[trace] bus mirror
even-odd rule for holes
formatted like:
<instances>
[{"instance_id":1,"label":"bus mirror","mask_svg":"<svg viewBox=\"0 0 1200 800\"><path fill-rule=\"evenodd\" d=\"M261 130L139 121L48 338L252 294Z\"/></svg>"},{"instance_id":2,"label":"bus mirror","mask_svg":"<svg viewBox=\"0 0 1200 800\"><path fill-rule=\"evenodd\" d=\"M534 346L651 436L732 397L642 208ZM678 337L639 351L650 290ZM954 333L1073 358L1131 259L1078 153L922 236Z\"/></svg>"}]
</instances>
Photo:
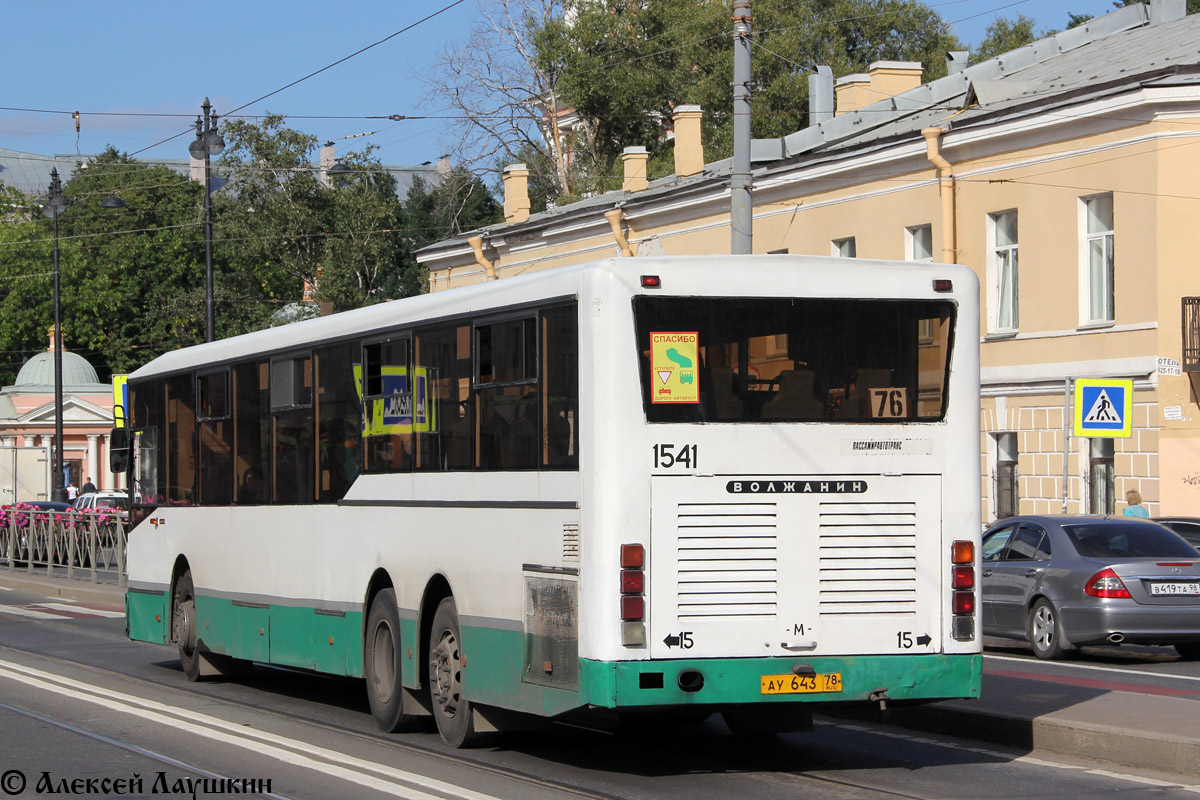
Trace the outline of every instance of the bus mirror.
<instances>
[{"instance_id":1,"label":"bus mirror","mask_svg":"<svg viewBox=\"0 0 1200 800\"><path fill-rule=\"evenodd\" d=\"M122 473L128 471L130 459L130 438L128 428L114 428L111 433L109 449L110 471L114 473Z\"/></svg>"}]
</instances>

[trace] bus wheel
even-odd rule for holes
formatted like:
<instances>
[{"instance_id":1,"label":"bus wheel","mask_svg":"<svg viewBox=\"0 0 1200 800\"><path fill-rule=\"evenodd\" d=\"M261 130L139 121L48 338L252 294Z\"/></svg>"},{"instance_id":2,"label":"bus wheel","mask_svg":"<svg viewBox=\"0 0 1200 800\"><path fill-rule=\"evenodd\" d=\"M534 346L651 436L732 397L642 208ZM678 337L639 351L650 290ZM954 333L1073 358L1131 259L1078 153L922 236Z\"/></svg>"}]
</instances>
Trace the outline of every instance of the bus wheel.
<instances>
[{"instance_id":1,"label":"bus wheel","mask_svg":"<svg viewBox=\"0 0 1200 800\"><path fill-rule=\"evenodd\" d=\"M445 598L438 606L433 619L429 649L429 678L432 710L440 735L448 744L459 748L473 746L479 738L474 729L471 704L463 696L462 670L464 665L458 616L453 598Z\"/></svg>"},{"instance_id":2,"label":"bus wheel","mask_svg":"<svg viewBox=\"0 0 1200 800\"><path fill-rule=\"evenodd\" d=\"M403 691L401 679L401 640L399 619L394 589L388 588L379 592L372 601L369 612L364 641L365 662L364 667L368 697L372 713L379 728L386 732L413 731L423 729L427 718L403 713Z\"/></svg>"},{"instance_id":3,"label":"bus wheel","mask_svg":"<svg viewBox=\"0 0 1200 800\"><path fill-rule=\"evenodd\" d=\"M178 645L181 664L185 675L189 681L197 681L203 678L226 674L230 674L249 669L249 665L239 660L214 654L210 655L201 652L197 642L194 585L188 570L177 581L174 593L174 607L172 615L172 640Z\"/></svg>"}]
</instances>

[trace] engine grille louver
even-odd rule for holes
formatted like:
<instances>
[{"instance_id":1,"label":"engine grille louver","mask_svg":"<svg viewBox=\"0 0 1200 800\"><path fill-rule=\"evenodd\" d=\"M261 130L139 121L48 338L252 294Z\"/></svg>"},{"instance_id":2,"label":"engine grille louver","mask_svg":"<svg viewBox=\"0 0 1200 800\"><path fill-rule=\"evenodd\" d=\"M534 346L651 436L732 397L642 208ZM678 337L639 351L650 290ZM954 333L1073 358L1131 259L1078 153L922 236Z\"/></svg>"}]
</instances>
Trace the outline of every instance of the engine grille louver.
<instances>
[{"instance_id":1,"label":"engine grille louver","mask_svg":"<svg viewBox=\"0 0 1200 800\"><path fill-rule=\"evenodd\" d=\"M778 568L776 503L767 502L683 503L677 506L678 618L705 619L739 617L768 617L776 615Z\"/></svg>"},{"instance_id":2,"label":"engine grille louver","mask_svg":"<svg viewBox=\"0 0 1200 800\"><path fill-rule=\"evenodd\" d=\"M917 610L917 507L915 502L822 502L820 506L818 523L819 593L819 614L824 615L885 614L911 614Z\"/></svg>"}]
</instances>

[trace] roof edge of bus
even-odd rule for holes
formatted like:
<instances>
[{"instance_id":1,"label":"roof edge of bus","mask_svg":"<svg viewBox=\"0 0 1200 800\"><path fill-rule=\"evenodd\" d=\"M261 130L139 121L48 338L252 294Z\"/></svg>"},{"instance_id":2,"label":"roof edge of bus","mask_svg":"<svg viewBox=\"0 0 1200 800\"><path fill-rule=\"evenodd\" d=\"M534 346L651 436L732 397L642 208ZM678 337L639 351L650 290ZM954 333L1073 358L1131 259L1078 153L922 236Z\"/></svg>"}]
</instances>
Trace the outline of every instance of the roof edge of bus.
<instances>
[{"instance_id":1,"label":"roof edge of bus","mask_svg":"<svg viewBox=\"0 0 1200 800\"><path fill-rule=\"evenodd\" d=\"M691 268L744 257L722 254L639 257L609 257L461 287L399 299L172 350L153 359L130 374L130 380L193 370L251 357L281 354L356 335L365 336L395 328L409 321L428 322L472 312L474 299L485 296L496 310L538 299L550 299L577 294L586 274L598 272L645 274L683 264ZM929 262L900 262L892 260L792 254L756 255L772 264L804 262L826 265L837 261L840 274L882 265L903 265L956 280L968 275L977 281L974 271L962 265ZM541 286L534 297L527 289L531 286Z\"/></svg>"}]
</instances>

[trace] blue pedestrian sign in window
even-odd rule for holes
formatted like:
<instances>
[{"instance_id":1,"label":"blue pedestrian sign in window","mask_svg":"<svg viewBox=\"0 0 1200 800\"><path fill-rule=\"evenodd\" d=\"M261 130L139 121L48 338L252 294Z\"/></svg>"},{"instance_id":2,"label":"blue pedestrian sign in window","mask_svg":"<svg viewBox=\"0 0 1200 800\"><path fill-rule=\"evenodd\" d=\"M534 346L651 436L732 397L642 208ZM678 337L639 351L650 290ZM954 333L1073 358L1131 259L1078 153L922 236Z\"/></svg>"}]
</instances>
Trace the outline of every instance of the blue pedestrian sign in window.
<instances>
[{"instance_id":1,"label":"blue pedestrian sign in window","mask_svg":"<svg viewBox=\"0 0 1200 800\"><path fill-rule=\"evenodd\" d=\"M1126 438L1131 436L1133 388L1131 380L1097 379L1077 379L1075 383L1074 402L1074 435L1082 437Z\"/></svg>"}]
</instances>

